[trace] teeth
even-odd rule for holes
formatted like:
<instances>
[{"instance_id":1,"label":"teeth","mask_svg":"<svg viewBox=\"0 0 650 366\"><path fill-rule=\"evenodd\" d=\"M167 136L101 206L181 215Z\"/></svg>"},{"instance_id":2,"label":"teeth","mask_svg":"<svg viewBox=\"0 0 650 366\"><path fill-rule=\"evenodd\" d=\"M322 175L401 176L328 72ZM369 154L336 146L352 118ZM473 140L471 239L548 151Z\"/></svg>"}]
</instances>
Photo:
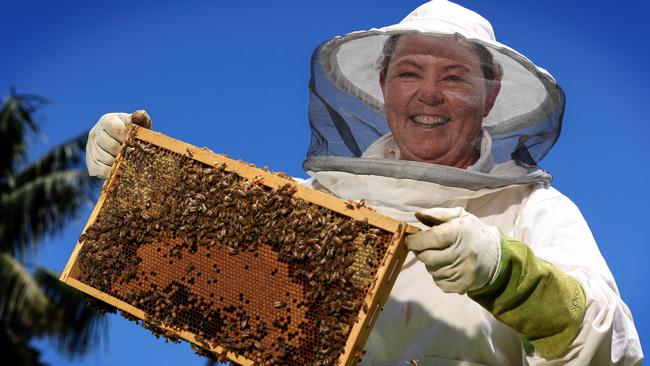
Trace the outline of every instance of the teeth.
<instances>
[{"instance_id":1,"label":"teeth","mask_svg":"<svg viewBox=\"0 0 650 366\"><path fill-rule=\"evenodd\" d=\"M415 116L411 118L415 123L419 124L435 126L436 125L441 125L446 123L450 121L448 118L430 116L426 116L418 115L420 116Z\"/></svg>"}]
</instances>

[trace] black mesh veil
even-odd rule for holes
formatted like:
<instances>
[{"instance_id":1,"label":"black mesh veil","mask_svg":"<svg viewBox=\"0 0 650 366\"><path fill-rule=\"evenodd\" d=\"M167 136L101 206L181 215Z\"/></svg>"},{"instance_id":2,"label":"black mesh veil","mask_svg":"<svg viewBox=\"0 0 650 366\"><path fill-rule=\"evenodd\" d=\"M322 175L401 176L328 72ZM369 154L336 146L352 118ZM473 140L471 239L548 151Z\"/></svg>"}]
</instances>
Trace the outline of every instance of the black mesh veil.
<instances>
[{"instance_id":1,"label":"black mesh veil","mask_svg":"<svg viewBox=\"0 0 650 366\"><path fill-rule=\"evenodd\" d=\"M376 140L389 132L387 123L383 115L367 107L359 100L347 93L337 88L326 75L318 60L319 46L312 56L311 67L309 118L312 135L307 157L320 156L360 157L365 149Z\"/></svg>"},{"instance_id":2,"label":"black mesh veil","mask_svg":"<svg viewBox=\"0 0 650 366\"><path fill-rule=\"evenodd\" d=\"M335 38L322 44L312 53L311 68L309 118L312 136L304 167L308 171L327 169L328 161L340 168L341 164L340 158L361 158L365 150L379 139L390 133L384 110L383 99L379 86L379 72L384 45L391 36L390 32L366 31ZM551 75L508 47L465 38L459 34L445 35L478 45L492 54L493 61L501 70L501 90L492 109L482 123L483 130L491 139L491 155L496 165L508 163L526 167L527 172L535 169L554 144L559 136L565 104L564 94ZM394 32L391 34L404 34L409 32ZM438 33L426 36L440 37Z\"/></svg>"}]
</instances>

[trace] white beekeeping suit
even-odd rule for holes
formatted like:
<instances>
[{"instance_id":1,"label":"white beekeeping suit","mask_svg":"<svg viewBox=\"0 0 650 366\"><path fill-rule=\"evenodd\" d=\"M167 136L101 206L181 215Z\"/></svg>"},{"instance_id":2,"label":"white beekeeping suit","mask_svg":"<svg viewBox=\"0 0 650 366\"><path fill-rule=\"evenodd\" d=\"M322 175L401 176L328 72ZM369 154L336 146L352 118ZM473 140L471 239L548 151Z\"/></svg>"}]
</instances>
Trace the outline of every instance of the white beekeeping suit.
<instances>
[{"instance_id":1,"label":"white beekeeping suit","mask_svg":"<svg viewBox=\"0 0 650 366\"><path fill-rule=\"evenodd\" d=\"M312 58L312 72L310 114L312 141L304 167L312 178L307 183L346 199L361 199L386 215L425 228L415 217L414 212L438 207L459 207L479 218L482 223L498 228L505 236L527 245L534 254L532 263L553 264L547 269L578 284L559 295L570 309L582 307L574 327L554 331L546 337L527 328L543 327L546 315L551 323L555 315L563 316L552 298L527 305L529 319L498 318L479 304L481 296L443 292L432 280L426 266L410 253L367 344L363 364L384 365L403 365L411 362L420 365L580 365L639 364L643 358L637 333L629 310L620 297L614 280L580 212L570 200L550 186L551 176L537 165L558 138L564 106L564 95L551 75L514 50L496 41L490 23L478 14L443 0L436 0L421 6L396 25L354 33L332 39L319 47ZM412 33L449 37L480 45L490 53L501 74L499 94L489 114L483 119L479 145L480 158L466 169L402 160L400 149L387 123L379 75L389 38ZM523 291L539 291L533 285Z\"/></svg>"},{"instance_id":2,"label":"white beekeeping suit","mask_svg":"<svg viewBox=\"0 0 650 366\"><path fill-rule=\"evenodd\" d=\"M363 363L375 365L611 365L637 365L644 359L630 312L621 299L614 280L580 212L570 200L550 186L551 176L537 165L558 139L564 107L564 94L551 75L514 50L496 41L490 23L479 15L445 0L434 0L418 8L397 25L339 36L318 47L312 58L311 100L309 110L312 139L304 166L311 178L303 183L347 199L362 199L383 214L421 227L424 231L407 237L407 245L412 249L367 343ZM418 125L420 133L405 133L398 121L400 104L384 95L397 99L407 94L386 94L386 71L397 46L416 41L423 43L432 54L418 53L432 65L463 54L472 61L459 67L480 67L481 80L469 80L471 85L485 85L479 104L461 92L437 95L430 89L426 102L433 106L452 104L451 112L468 111L472 103L486 107L475 111L476 128L470 141L459 139L447 147L450 151L464 143L474 159L463 165L418 160L420 144L435 149L440 141L428 138L441 128L452 130L469 119L463 117L408 115L412 126ZM102 116L88 137L87 160L90 175L106 176L125 137L129 114L112 113ZM455 228L456 246L471 254L451 263L451 276L441 276L437 263L424 255L441 248L425 248L443 226ZM429 73L427 81L450 84L449 91L462 90L468 80ZM404 72L405 85L412 85L410 72ZM432 225L440 216L447 216L440 225Z\"/></svg>"}]
</instances>

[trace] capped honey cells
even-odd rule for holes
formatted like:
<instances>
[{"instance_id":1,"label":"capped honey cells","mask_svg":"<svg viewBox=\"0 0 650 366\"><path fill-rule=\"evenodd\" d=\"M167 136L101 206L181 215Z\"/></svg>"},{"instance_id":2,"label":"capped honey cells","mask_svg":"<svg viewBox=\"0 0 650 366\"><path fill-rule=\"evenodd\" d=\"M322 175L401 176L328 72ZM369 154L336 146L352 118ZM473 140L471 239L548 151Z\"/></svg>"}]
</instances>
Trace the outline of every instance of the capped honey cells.
<instances>
[{"instance_id":1,"label":"capped honey cells","mask_svg":"<svg viewBox=\"0 0 650 366\"><path fill-rule=\"evenodd\" d=\"M243 178L222 165L209 165L194 159L190 153L180 154L134 138L132 133L122 149L119 169L115 169L103 203L95 219L82 235L76 264L78 268L76 280L145 312L142 324L156 334L178 342L178 331L194 334L193 347L198 353L224 361L228 352L261 365L337 365L358 316L368 312L366 297L373 286L379 265L385 260L387 249L396 237L392 233L297 197L295 184L287 178L286 185L273 189L254 179ZM209 350L219 345L225 351L219 354ZM351 209L363 206L363 202L348 203ZM123 311L123 315L133 320L139 320Z\"/></svg>"}]
</instances>

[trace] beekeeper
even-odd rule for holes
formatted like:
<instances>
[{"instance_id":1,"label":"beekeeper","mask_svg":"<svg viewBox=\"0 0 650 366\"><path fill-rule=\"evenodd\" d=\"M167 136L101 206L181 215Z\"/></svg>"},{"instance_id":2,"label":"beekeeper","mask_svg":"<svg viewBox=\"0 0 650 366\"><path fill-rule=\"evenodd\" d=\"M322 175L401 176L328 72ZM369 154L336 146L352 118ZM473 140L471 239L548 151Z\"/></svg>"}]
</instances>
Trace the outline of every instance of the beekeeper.
<instances>
[{"instance_id":1,"label":"beekeeper","mask_svg":"<svg viewBox=\"0 0 650 366\"><path fill-rule=\"evenodd\" d=\"M444 0L434 0L416 9L397 25L339 36L321 45L313 55L309 113L313 136L304 167L311 178L303 183L347 199L362 200L382 213L425 229L406 238L410 253L367 343L363 364L384 365L561 365L638 365L644 357L630 311L622 301L613 278L578 208L567 198L550 186L551 176L537 165L559 137L565 95L551 75L516 51L496 41L490 23L478 14ZM105 114L90 132L86 160L91 175L106 176L125 136L129 113Z\"/></svg>"}]
</instances>

